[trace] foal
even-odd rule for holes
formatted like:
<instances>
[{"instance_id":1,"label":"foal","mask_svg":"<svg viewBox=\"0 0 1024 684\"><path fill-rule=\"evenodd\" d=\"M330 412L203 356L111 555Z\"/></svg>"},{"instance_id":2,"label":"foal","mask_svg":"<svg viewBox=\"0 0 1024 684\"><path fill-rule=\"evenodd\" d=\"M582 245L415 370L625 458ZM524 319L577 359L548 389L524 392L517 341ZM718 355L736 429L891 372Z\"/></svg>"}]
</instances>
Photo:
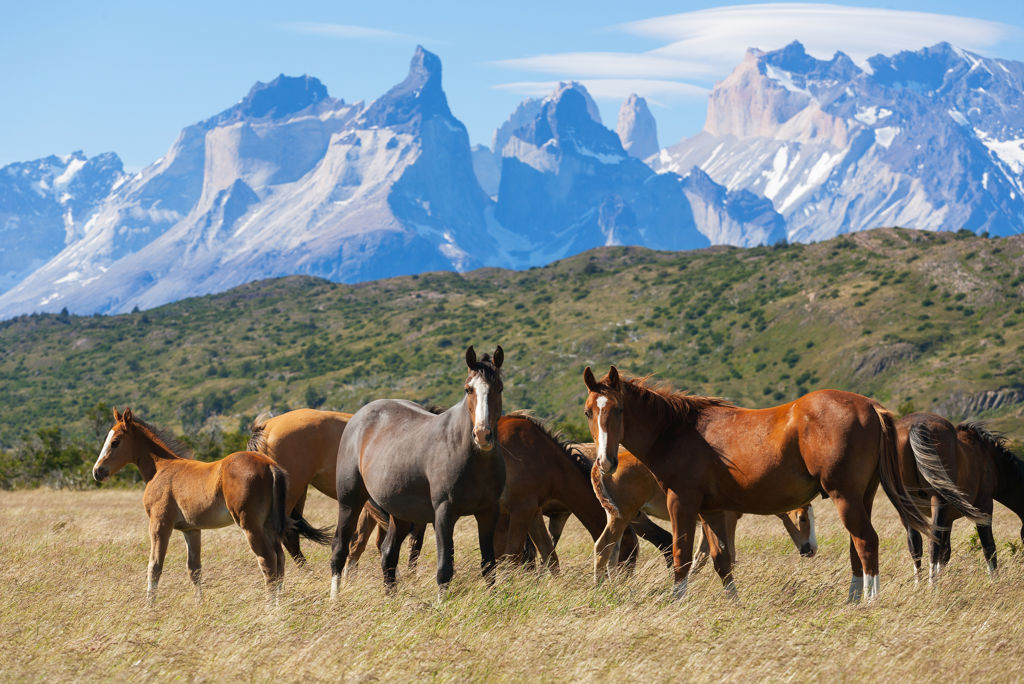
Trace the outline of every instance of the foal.
<instances>
[{"instance_id":1,"label":"foal","mask_svg":"<svg viewBox=\"0 0 1024 684\"><path fill-rule=\"evenodd\" d=\"M285 499L287 488L287 475L266 456L250 452L235 452L215 462L201 462L179 456L171 446L172 442L146 423L134 417L129 407L121 414L114 410L115 423L109 432L93 469L93 478L101 482L129 464L136 464L146 483L143 500L148 517L151 548L146 599L151 603L155 597L171 532L176 528L182 532L187 546L187 564L197 599L201 598L201 530L223 527L233 523L241 527L258 561L268 589L274 595L280 592L284 570L283 536L287 529Z\"/></svg>"}]
</instances>

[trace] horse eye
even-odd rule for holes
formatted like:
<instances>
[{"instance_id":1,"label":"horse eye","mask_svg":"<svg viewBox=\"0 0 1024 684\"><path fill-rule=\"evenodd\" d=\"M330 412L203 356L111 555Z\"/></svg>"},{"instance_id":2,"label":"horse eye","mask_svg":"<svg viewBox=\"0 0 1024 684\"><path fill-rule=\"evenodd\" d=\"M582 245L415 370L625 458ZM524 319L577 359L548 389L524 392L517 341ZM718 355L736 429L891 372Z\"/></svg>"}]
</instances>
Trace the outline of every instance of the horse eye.
<instances>
[{"instance_id":1,"label":"horse eye","mask_svg":"<svg viewBox=\"0 0 1024 684\"><path fill-rule=\"evenodd\" d=\"M592 419L592 410L588 409L587 408L584 412L586 418L590 419L591 417Z\"/></svg>"},{"instance_id":2,"label":"horse eye","mask_svg":"<svg viewBox=\"0 0 1024 684\"><path fill-rule=\"evenodd\" d=\"M120 441L119 439L116 439L112 441L111 446L112 448L116 448L119 445Z\"/></svg>"}]
</instances>

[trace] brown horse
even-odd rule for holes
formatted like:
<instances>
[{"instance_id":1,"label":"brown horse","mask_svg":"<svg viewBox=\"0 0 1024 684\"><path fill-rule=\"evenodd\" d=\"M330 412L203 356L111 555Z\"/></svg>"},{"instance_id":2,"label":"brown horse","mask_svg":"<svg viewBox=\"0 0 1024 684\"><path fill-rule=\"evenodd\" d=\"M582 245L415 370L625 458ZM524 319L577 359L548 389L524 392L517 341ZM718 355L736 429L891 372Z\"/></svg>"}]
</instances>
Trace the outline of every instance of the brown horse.
<instances>
[{"instance_id":1,"label":"brown horse","mask_svg":"<svg viewBox=\"0 0 1024 684\"><path fill-rule=\"evenodd\" d=\"M542 514L549 512L564 523L563 512L577 517L595 540L603 533L605 525L605 513L592 491L589 479L592 463L575 445L559 439L540 421L527 412L517 411L500 418L497 425L497 443L505 464L505 485L500 498L501 512L495 535L495 547L497 555L509 561L523 562L526 539L532 540L542 563L555 575L558 571L558 559L555 550L555 541L543 523ZM381 541L381 530L387 527L388 519L379 513L360 519L356 536L350 548L349 565L353 564L361 553L370 535L376 530L379 549ZM626 563L636 562L636 536L630 530L623 541L623 558ZM423 526L417 526L412 535L422 543ZM418 545L412 544L410 548L410 564L414 563Z\"/></svg>"},{"instance_id":2,"label":"brown horse","mask_svg":"<svg viewBox=\"0 0 1024 684\"><path fill-rule=\"evenodd\" d=\"M266 456L251 452L235 452L215 462L201 462L180 456L175 449L175 444L148 424L133 416L130 408L120 414L114 409L115 423L108 434L93 470L94 479L101 482L130 463L137 466L146 483L143 500L149 520L151 548L148 576L147 600L154 600L171 532L176 528L182 532L187 546L187 565L197 598L201 598L201 530L223 527L233 523L241 527L257 559L269 590L275 595L280 591L284 570L284 554L281 542L288 526L285 503L288 476Z\"/></svg>"},{"instance_id":3,"label":"brown horse","mask_svg":"<svg viewBox=\"0 0 1024 684\"><path fill-rule=\"evenodd\" d=\"M453 533L456 519L471 514L477 520L483 575L490 584L495 564L494 533L500 511L499 501L505 480L504 460L495 448L497 427L502 405L500 369L504 356L500 345L492 357L485 353L479 360L471 346L464 357L469 371L464 384L465 399L438 416L409 401L388 399L374 401L361 408L350 420L339 445L336 476L339 516L332 548L332 598L337 596L358 518L366 502L371 499L390 515L389 529L384 542L382 563L386 590L394 590L399 547L415 523L433 522L438 550L437 584L442 597L454 573Z\"/></svg>"},{"instance_id":4,"label":"brown horse","mask_svg":"<svg viewBox=\"0 0 1024 684\"><path fill-rule=\"evenodd\" d=\"M995 574L997 566L996 549L991 527L993 500L1000 501L1024 520L1024 464L1007 449L1004 438L980 423L963 423L955 427L945 419L932 413L912 413L896 422L901 473L909 488L925 497L919 506L926 516L929 506L932 519L929 578L935 582L951 555L951 523L962 516L974 521L990 573ZM922 552L922 537L916 530L908 526L908 545L915 567L915 580L919 577ZM949 480L956 484L951 489Z\"/></svg>"},{"instance_id":5,"label":"brown horse","mask_svg":"<svg viewBox=\"0 0 1024 684\"><path fill-rule=\"evenodd\" d=\"M595 461L590 475L593 491L607 514L607 524L595 546L595 580L600 581L606 574L609 563L615 564L619 552L618 545L624 531L632 525L664 554L668 565L672 565L672 535L648 520L646 515L668 520L667 495L649 469L627 450L620 448L618 454L618 465L614 473L602 475L600 468ZM731 554L731 561L735 563L735 530L740 514L732 511L703 513L699 516L701 541L693 562L691 574L701 568L708 559L724 551ZM801 555L807 557L813 556L818 549L812 508L810 504L778 515ZM596 443L581 445L588 456L596 453Z\"/></svg>"},{"instance_id":6,"label":"brown horse","mask_svg":"<svg viewBox=\"0 0 1024 684\"><path fill-rule=\"evenodd\" d=\"M892 415L876 402L857 394L832 390L815 391L783 406L758 410L740 408L718 398L693 396L650 387L641 379L623 380L614 366L599 383L588 366L583 377L589 392L584 406L589 428L597 443L597 462L603 473L615 473L620 443L649 468L667 494L667 505L673 532L674 595L684 596L692 558L695 525L699 512L730 510L744 513L775 514L805 505L823 491L829 495L851 537L850 551L852 575L848 599L858 601L865 592L869 599L878 593L878 539L869 516L879 480L893 503L913 526L927 532L928 524L914 506L899 478ZM730 554L719 554L714 565L726 588L732 586Z\"/></svg>"},{"instance_id":7,"label":"brown horse","mask_svg":"<svg viewBox=\"0 0 1024 684\"><path fill-rule=\"evenodd\" d=\"M295 525L289 527L283 545L298 565L306 563L299 544L300 536L316 535L318 542L329 543L327 531L304 527L303 513L309 485L333 499L337 499L335 476L338 445L352 413L307 409L297 409L253 423L247 449L268 456L288 474L287 509Z\"/></svg>"}]
</instances>

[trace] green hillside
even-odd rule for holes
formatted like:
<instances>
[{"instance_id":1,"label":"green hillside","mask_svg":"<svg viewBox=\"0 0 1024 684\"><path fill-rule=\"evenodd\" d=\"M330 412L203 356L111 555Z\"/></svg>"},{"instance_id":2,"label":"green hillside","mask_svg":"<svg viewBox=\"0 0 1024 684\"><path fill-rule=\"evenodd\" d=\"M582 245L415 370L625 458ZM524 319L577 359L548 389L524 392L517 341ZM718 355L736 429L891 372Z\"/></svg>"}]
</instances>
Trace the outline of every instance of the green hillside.
<instances>
[{"instance_id":1,"label":"green hillside","mask_svg":"<svg viewBox=\"0 0 1024 684\"><path fill-rule=\"evenodd\" d=\"M720 247L685 253L656 252L638 248L600 248L545 267L518 272L494 269L404 277L351 286L298 276L257 282L221 294L186 300L148 311L115 316L32 315L0 323L0 444L8 448L40 438L39 429L61 427L56 439L93 440L107 430L105 405L130 406L153 422L194 435L237 431L259 412L313 405L354 411L370 399L393 396L440 404L454 403L462 391L465 345L489 352L499 342L506 351L505 409L529 408L582 434L583 367L589 363L601 374L612 362L629 374L653 374L693 393L721 395L751 407L777 404L819 387L843 388L874 396L894 410L937 409L953 417L979 411L1018 440L1024 435L1024 236L992 240L975 235L882 229L812 244L743 249Z\"/></svg>"}]
</instances>

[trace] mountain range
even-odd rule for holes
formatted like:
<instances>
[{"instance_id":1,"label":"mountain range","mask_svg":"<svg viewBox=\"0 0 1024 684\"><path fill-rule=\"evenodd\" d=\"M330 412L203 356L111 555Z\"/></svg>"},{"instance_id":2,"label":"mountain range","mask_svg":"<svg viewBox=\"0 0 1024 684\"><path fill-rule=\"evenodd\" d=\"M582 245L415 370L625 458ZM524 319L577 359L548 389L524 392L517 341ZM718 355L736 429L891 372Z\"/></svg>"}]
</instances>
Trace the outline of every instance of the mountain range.
<instances>
[{"instance_id":1,"label":"mountain range","mask_svg":"<svg viewBox=\"0 0 1024 684\"><path fill-rule=\"evenodd\" d=\"M644 99L633 95L622 105L615 130L605 126L589 93L580 83L563 83L547 97L525 100L495 132L491 146L470 146L466 129L448 107L439 57L418 47L405 79L369 104L333 98L316 78L283 76L254 86L237 105L184 129L165 156L131 176L115 154L54 156L0 168L0 317L66 308L77 313L111 313L152 306L269 277L303 273L349 283L434 270L466 270L484 266L521 268L542 265L596 246L630 244L677 250L724 244L742 246L816 240L883 225L1012 234L1024 228L1024 64L976 56L945 44L889 57L875 56L862 68L839 52L829 61L816 60L797 42L775 52L749 51L740 66L712 91L704 132L671 147L659 149L656 123Z\"/></svg>"}]
</instances>

